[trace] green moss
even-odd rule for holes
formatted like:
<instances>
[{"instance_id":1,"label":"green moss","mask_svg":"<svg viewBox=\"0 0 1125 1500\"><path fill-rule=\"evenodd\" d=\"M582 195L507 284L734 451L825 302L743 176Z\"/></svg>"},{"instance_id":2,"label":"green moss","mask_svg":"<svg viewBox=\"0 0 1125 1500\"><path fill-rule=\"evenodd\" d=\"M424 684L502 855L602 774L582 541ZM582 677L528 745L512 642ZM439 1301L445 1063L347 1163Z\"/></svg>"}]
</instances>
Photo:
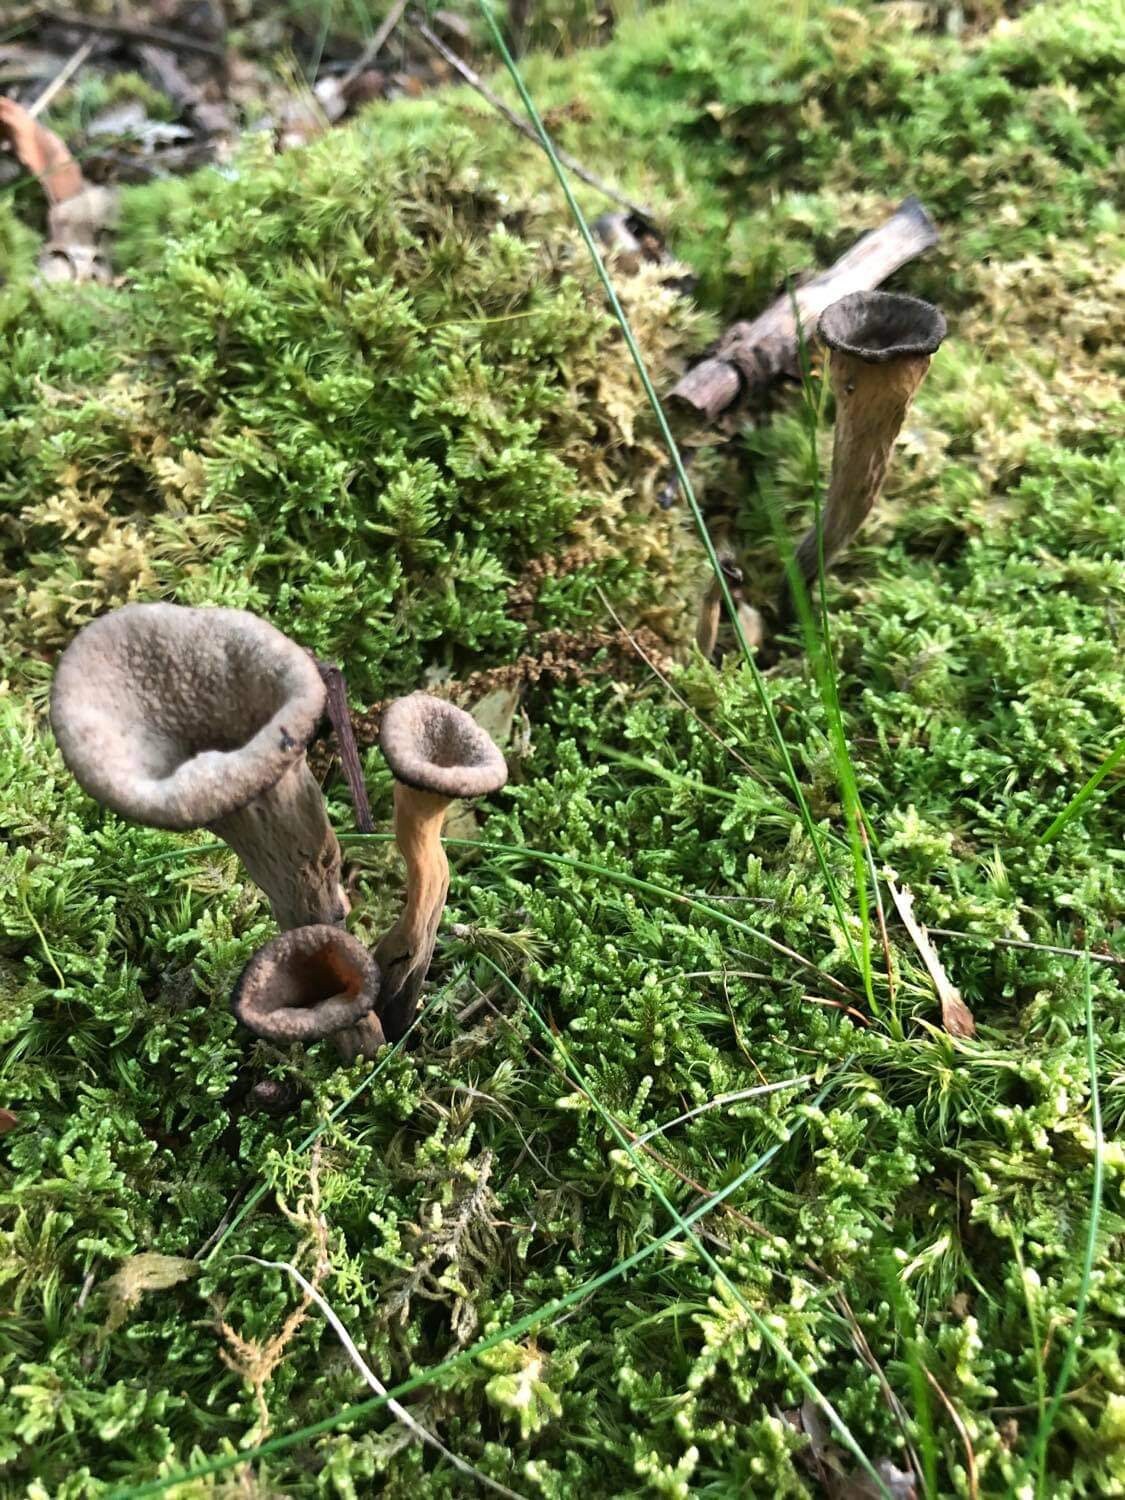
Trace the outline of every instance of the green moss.
<instances>
[{"instance_id":1,"label":"green moss","mask_svg":"<svg viewBox=\"0 0 1125 1500\"><path fill-rule=\"evenodd\" d=\"M528 1008L560 1032L590 1091L657 1155L645 1158L683 1213L775 1146L777 1153L699 1226L738 1290L836 1406L870 1457L907 1467L907 1435L947 1496L968 1494L965 1443L922 1368L962 1418L985 1496L1014 1488L1072 1329L1094 1164L1081 964L1052 946L1117 958L1091 966L1105 1132L1105 1202L1082 1347L1048 1452L1044 1496L1102 1495L1125 1485L1122 1358L1123 807L1118 776L1047 847L1037 837L1122 735L1125 533L1116 139L1121 15L1111 6L1044 5L961 46L878 11L696 3L653 12L601 51L528 69L567 147L667 210L714 311L754 308L786 269L824 259L911 188L943 217L943 251L898 280L947 304L953 325L908 422L882 506L828 588L839 693L876 854L915 894L950 975L977 1016L978 1039L956 1044L940 1031L932 982L891 914L893 989L877 944L872 1025L849 1015L861 985L749 679L688 661L672 670L678 701L650 674L534 691L510 790L478 814L487 840L556 856L461 849L420 1047L388 1060L309 1151L300 1143L366 1076L323 1055L246 1046L225 1003L240 966L272 929L264 902L229 856L101 814L68 778L37 714L54 650L85 617L133 595L248 604L346 666L359 700L511 657L547 623L603 622L595 585L676 640L698 571L678 514L654 506L665 467L592 280L536 156L463 95L377 109L312 149L130 194L119 258L130 285L109 292L17 293L4 331L0 623L0 1102L19 1111L1 1191L0 1478L36 1496L100 1496L330 1417L368 1392L314 1309L270 1353L300 1295L287 1277L239 1257L331 1263L321 1288L383 1381L428 1369L600 1273L668 1227L661 1208L585 1096L557 1066ZM527 1495L803 1495L815 1490L790 1413L802 1391L692 1248L674 1242L621 1280L409 1396L414 1416L481 1472ZM739 539L752 591L768 596L778 569L762 493L774 493L793 532L806 520L812 464L803 412L784 394L774 420L702 461L711 515ZM263 1494L437 1496L464 1492L455 1471L381 1414L252 1464ZM805 663L784 657L769 687L849 913L856 904L824 708ZM706 330L658 278L622 286L660 385ZM197 1257L245 1189L267 1192L196 1275L121 1307L113 1278L137 1253ZM398 865L385 843L355 843L358 934L372 940L396 910ZM238 1116L230 1091L246 1062L307 1089L298 1119ZM390 819L390 777L374 750L364 763L380 827ZM789 1091L714 1104L718 1096L812 1074ZM518 1000L481 955L514 974Z\"/></svg>"},{"instance_id":2,"label":"green moss","mask_svg":"<svg viewBox=\"0 0 1125 1500\"><path fill-rule=\"evenodd\" d=\"M367 699L413 684L434 660L455 671L474 653L515 653L528 627L511 617L509 599L527 565L546 557L570 575L571 588L547 597L535 623L570 626L591 619L599 581L638 616L675 601L682 528L653 498L664 462L647 434L641 396L570 233L530 202L507 204L469 135L444 119L419 142L384 143L374 121L336 134L291 160L248 151L235 171L134 199L133 245L162 240L126 290L38 299L37 315L12 330L13 365L4 380L9 468L4 546L22 564L0 597L0 619L11 651L30 643L58 646L85 619L128 598L170 596L274 612L320 654L348 660L355 690ZM688 304L647 275L636 286L662 318L650 351L665 370L699 325Z\"/></svg>"}]
</instances>

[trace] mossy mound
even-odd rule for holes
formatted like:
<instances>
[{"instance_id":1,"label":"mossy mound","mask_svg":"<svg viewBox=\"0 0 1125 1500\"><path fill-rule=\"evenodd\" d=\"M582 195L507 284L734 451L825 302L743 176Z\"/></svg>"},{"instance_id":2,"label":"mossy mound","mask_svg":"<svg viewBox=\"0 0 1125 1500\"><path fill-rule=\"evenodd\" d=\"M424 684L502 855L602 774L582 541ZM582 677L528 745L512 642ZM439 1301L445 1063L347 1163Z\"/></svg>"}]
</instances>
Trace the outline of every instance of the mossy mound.
<instances>
[{"instance_id":1,"label":"mossy mound","mask_svg":"<svg viewBox=\"0 0 1125 1500\"><path fill-rule=\"evenodd\" d=\"M325 657L348 662L354 692L365 701L484 656L495 661L525 643L529 627L577 626L602 613L594 587L606 588L634 617L676 628L688 537L678 516L656 503L668 460L651 438L638 383L573 233L543 203L503 190L468 133L446 116L412 141L389 142L371 119L285 159L247 149L230 177L216 172L133 199L124 244L133 247L130 284L111 293L37 294L7 324L10 361L3 377L5 502L1 539L9 575L0 599L6 653L58 648L84 620L131 599L162 597L265 611ZM639 271L625 293L652 332L646 351L663 378L699 334L700 317L657 273Z\"/></svg>"}]
</instances>

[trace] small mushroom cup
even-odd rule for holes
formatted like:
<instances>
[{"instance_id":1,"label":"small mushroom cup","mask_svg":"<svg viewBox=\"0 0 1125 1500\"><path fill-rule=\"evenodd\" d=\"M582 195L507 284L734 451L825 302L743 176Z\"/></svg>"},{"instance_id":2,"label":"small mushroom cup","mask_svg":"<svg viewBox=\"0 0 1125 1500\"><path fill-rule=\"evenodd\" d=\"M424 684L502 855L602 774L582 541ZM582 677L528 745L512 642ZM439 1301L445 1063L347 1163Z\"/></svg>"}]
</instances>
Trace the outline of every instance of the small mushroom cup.
<instances>
[{"instance_id":1,"label":"small mushroom cup","mask_svg":"<svg viewBox=\"0 0 1125 1500\"><path fill-rule=\"evenodd\" d=\"M134 822L174 830L209 829L228 844L269 899L275 918L282 929L321 923L342 924L350 907L341 882L341 853L305 753L325 710L326 691L313 658L270 623L246 611L154 603L127 605L87 624L64 651L55 672L50 705L51 723L64 760L84 790L97 801Z\"/></svg>"},{"instance_id":2,"label":"small mushroom cup","mask_svg":"<svg viewBox=\"0 0 1125 1500\"><path fill-rule=\"evenodd\" d=\"M231 998L232 1009L239 1022L257 1036L281 1045L331 1037L340 1058L348 1063L361 1055L374 1056L384 1041L379 1023L371 1014L378 998L380 976L377 962L363 944L339 927L322 924L290 929L258 948L241 974Z\"/></svg>"},{"instance_id":3,"label":"small mushroom cup","mask_svg":"<svg viewBox=\"0 0 1125 1500\"><path fill-rule=\"evenodd\" d=\"M395 701L384 711L379 743L395 777L394 808L396 842L406 865L406 896L401 915L374 951L382 976L379 1016L387 1039L394 1042L411 1026L432 956L448 890L448 864L441 839L442 823L451 801L491 794L506 785L508 770L502 751L467 712L421 691Z\"/></svg>"}]
</instances>

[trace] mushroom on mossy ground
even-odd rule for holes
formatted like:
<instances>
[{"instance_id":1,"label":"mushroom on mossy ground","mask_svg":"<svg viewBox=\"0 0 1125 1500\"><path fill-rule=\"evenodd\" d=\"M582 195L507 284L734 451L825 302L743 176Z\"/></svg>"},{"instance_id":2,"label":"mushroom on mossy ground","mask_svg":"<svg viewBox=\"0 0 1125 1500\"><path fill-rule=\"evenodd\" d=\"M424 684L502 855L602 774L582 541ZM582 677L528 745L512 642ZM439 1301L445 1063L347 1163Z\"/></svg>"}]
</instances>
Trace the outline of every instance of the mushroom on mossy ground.
<instances>
[{"instance_id":1,"label":"mushroom on mossy ground","mask_svg":"<svg viewBox=\"0 0 1125 1500\"><path fill-rule=\"evenodd\" d=\"M315 1041L331 1036L340 1058L350 1062L360 1055L373 1056L384 1040L378 1021L371 1014L379 996L380 978L378 964L362 943L340 928L324 924L301 927L284 932L257 950L243 971L231 996L232 1009L239 1022L255 1035L278 1044Z\"/></svg>"},{"instance_id":2,"label":"mushroom on mossy ground","mask_svg":"<svg viewBox=\"0 0 1125 1500\"><path fill-rule=\"evenodd\" d=\"M343 922L350 907L341 882L341 856L319 786L308 768L305 751L324 714L327 693L313 658L274 626L246 611L156 603L127 605L86 625L61 655L51 693L51 723L64 760L84 790L98 802L136 823L176 830L207 828L229 844L267 897L280 927Z\"/></svg>"},{"instance_id":3,"label":"mushroom on mossy ground","mask_svg":"<svg viewBox=\"0 0 1125 1500\"><path fill-rule=\"evenodd\" d=\"M445 813L452 800L488 795L505 786L509 772L502 752L468 712L419 691L392 703L383 714L379 743L395 777L394 804L396 842L406 864L407 886L403 912L374 952L383 977L379 1013L388 1041L398 1040L410 1026L431 960L448 889L448 864L440 837Z\"/></svg>"},{"instance_id":4,"label":"mushroom on mossy ground","mask_svg":"<svg viewBox=\"0 0 1125 1500\"><path fill-rule=\"evenodd\" d=\"M845 296L828 307L819 319L818 336L830 351L829 372L837 406L831 474L823 515L823 543L815 525L808 529L797 550L797 566L806 585L818 576L821 554L826 567L841 553L872 509L882 488L890 456L908 409L947 330L944 315L932 304L911 296L866 290ZM784 618L791 616L791 599L787 590L780 611Z\"/></svg>"}]
</instances>

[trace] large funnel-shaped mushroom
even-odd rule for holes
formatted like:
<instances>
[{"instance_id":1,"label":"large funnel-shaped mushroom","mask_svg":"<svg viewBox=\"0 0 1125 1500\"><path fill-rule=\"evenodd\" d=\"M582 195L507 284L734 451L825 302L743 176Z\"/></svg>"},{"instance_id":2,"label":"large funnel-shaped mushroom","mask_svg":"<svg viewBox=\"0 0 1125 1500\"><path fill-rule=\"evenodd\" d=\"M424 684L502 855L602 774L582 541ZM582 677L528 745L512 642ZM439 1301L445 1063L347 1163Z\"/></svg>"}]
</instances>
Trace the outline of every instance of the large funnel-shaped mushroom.
<instances>
[{"instance_id":1,"label":"large funnel-shaped mushroom","mask_svg":"<svg viewBox=\"0 0 1125 1500\"><path fill-rule=\"evenodd\" d=\"M451 801L494 793L507 783L507 766L501 751L467 712L420 692L393 702L383 714L380 745L395 776L395 838L406 865L407 881L404 911L374 952L383 977L379 1012L387 1039L395 1042L411 1024L431 958L448 888L448 865L441 841L442 820Z\"/></svg>"},{"instance_id":2,"label":"large funnel-shaped mushroom","mask_svg":"<svg viewBox=\"0 0 1125 1500\"><path fill-rule=\"evenodd\" d=\"M247 964L232 994L231 1005L236 1018L255 1035L282 1045L296 1041L307 1042L331 1036L340 1056L347 1062L360 1055L374 1056L384 1039L378 1022L371 1014L379 993L379 970L373 957L359 941L340 928L328 925L312 925L288 930L258 949Z\"/></svg>"},{"instance_id":3,"label":"large funnel-shaped mushroom","mask_svg":"<svg viewBox=\"0 0 1125 1500\"><path fill-rule=\"evenodd\" d=\"M342 923L350 906L341 884L340 850L304 753L325 708L325 689L314 661L303 649L263 619L241 610L135 603L99 618L81 630L59 659L51 695L51 723L65 761L86 793L123 816L150 826L181 830L207 827L231 846L268 898L279 926L287 928L313 923Z\"/></svg>"},{"instance_id":4,"label":"large funnel-shaped mushroom","mask_svg":"<svg viewBox=\"0 0 1125 1500\"><path fill-rule=\"evenodd\" d=\"M823 514L823 553L826 566L843 550L871 510L882 488L891 451L911 402L946 331L946 319L934 305L910 296L866 290L845 296L828 307L820 318L817 333L830 352L830 376L837 407L831 476ZM811 527L797 550L797 563L807 584L818 575L819 567L816 526Z\"/></svg>"}]
</instances>

